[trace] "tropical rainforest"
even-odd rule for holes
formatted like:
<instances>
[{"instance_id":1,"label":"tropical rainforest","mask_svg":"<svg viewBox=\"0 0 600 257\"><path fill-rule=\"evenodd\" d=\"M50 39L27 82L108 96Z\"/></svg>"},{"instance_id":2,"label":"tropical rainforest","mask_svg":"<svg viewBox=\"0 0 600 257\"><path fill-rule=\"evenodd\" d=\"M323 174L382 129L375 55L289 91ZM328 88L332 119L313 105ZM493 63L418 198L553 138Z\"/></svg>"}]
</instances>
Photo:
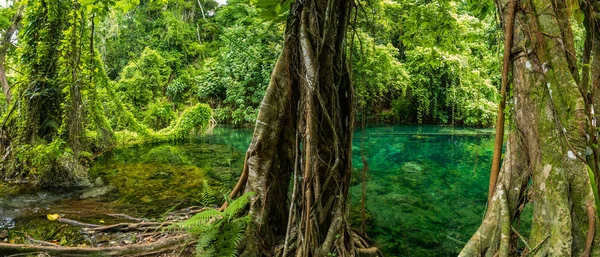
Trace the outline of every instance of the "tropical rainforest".
<instances>
[{"instance_id":1,"label":"tropical rainforest","mask_svg":"<svg viewBox=\"0 0 600 257\"><path fill-rule=\"evenodd\" d=\"M0 256L341 256L501 256L600 256L600 158L597 122L600 104L600 12L600 1L590 0L138 0L0 0Z\"/></svg>"}]
</instances>

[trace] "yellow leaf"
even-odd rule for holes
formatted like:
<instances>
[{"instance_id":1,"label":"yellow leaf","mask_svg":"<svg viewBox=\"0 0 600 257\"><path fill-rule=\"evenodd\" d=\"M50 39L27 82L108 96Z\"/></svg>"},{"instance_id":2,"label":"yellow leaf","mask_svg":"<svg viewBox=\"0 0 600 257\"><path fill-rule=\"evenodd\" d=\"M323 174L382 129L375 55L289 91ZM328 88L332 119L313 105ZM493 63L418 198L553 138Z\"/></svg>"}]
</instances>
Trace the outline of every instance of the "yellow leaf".
<instances>
[{"instance_id":1,"label":"yellow leaf","mask_svg":"<svg viewBox=\"0 0 600 257\"><path fill-rule=\"evenodd\" d=\"M47 219L51 221L53 221L59 218L60 217L59 214L47 214Z\"/></svg>"},{"instance_id":2,"label":"yellow leaf","mask_svg":"<svg viewBox=\"0 0 600 257\"><path fill-rule=\"evenodd\" d=\"M99 222L104 224L106 222L102 219L100 219Z\"/></svg>"}]
</instances>

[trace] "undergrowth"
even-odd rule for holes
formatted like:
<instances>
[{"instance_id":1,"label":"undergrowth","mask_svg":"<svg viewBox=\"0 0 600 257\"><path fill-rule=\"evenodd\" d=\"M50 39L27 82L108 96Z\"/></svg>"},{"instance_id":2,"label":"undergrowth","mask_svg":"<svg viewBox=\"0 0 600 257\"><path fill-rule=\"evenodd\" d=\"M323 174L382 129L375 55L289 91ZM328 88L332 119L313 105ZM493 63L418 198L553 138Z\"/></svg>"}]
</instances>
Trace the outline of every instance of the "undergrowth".
<instances>
[{"instance_id":1,"label":"undergrowth","mask_svg":"<svg viewBox=\"0 0 600 257\"><path fill-rule=\"evenodd\" d=\"M237 255L237 247L241 241L245 228L251 221L250 215L245 215L241 216L253 195L251 192L243 195L235 200L230 202L227 208L222 212L216 209L210 209L197 214L185 221L176 224L170 227L182 229L198 238L196 246L196 255L200 257L211 257L215 256L226 257L233 257Z\"/></svg>"}]
</instances>

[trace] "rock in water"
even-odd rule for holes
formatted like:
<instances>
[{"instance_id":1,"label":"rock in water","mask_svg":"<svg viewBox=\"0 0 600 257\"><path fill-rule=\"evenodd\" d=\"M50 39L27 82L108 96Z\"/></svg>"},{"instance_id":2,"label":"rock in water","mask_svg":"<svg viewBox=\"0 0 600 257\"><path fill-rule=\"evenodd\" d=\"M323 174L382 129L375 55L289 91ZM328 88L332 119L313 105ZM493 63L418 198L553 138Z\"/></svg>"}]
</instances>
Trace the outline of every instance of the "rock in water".
<instances>
[{"instance_id":1,"label":"rock in water","mask_svg":"<svg viewBox=\"0 0 600 257\"><path fill-rule=\"evenodd\" d=\"M93 188L86 190L81 194L80 198L84 199L89 198L94 198L103 196L111 192L115 189L112 185L107 185L109 186L105 186Z\"/></svg>"},{"instance_id":2,"label":"rock in water","mask_svg":"<svg viewBox=\"0 0 600 257\"><path fill-rule=\"evenodd\" d=\"M404 184L408 186L413 187L419 186L422 182L424 178L424 170L422 166L414 162L406 162L401 168L400 174L399 175L400 179Z\"/></svg>"},{"instance_id":3,"label":"rock in water","mask_svg":"<svg viewBox=\"0 0 600 257\"><path fill-rule=\"evenodd\" d=\"M102 187L106 185L105 184L102 178L103 177L97 177L94 182L94 186L98 187Z\"/></svg>"}]
</instances>

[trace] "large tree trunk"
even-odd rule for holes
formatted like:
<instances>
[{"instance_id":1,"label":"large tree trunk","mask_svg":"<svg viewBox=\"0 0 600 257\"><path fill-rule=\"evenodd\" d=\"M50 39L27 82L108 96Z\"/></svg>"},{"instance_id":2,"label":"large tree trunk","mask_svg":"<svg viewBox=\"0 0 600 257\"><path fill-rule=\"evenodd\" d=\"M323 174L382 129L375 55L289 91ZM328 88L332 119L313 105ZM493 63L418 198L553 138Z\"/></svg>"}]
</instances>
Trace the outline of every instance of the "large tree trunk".
<instances>
[{"instance_id":1,"label":"large tree trunk","mask_svg":"<svg viewBox=\"0 0 600 257\"><path fill-rule=\"evenodd\" d=\"M287 23L284 50L273 71L270 84L261 105L252 142L248 150L243 174L233 195L244 185L246 191L257 192L251 204L250 211L254 221L248 232L250 239L244 249L244 256L326 256L332 252L340 256L355 256L354 243L355 239L346 220L351 169L351 144L353 125L353 92L346 61L345 50L346 30L353 2L344 0L308 0L293 2Z\"/></svg>"},{"instance_id":2,"label":"large tree trunk","mask_svg":"<svg viewBox=\"0 0 600 257\"><path fill-rule=\"evenodd\" d=\"M518 2L511 53L513 95L511 113L511 123L507 150L495 191L482 225L463 249L459 256L501 256L516 255L517 238L511 227L519 217L524 204L533 204L534 213L528 244L531 249L524 249L533 256L589 256L593 240L597 242L599 237L593 190L586 166L586 112L582 86L575 57L574 42L565 0L538 0ZM508 0L499 0L498 4L506 25ZM597 256L599 248L595 247L592 255Z\"/></svg>"},{"instance_id":3,"label":"large tree trunk","mask_svg":"<svg viewBox=\"0 0 600 257\"><path fill-rule=\"evenodd\" d=\"M11 25L4 34L0 43L0 82L2 85L2 89L6 99L7 103L10 103L12 95L8 81L6 75L6 69L5 65L6 61L6 56L9 50L12 43L11 41L21 22L25 5L26 4L21 4L16 13L14 17ZM13 4L18 4L17 2Z\"/></svg>"}]
</instances>

